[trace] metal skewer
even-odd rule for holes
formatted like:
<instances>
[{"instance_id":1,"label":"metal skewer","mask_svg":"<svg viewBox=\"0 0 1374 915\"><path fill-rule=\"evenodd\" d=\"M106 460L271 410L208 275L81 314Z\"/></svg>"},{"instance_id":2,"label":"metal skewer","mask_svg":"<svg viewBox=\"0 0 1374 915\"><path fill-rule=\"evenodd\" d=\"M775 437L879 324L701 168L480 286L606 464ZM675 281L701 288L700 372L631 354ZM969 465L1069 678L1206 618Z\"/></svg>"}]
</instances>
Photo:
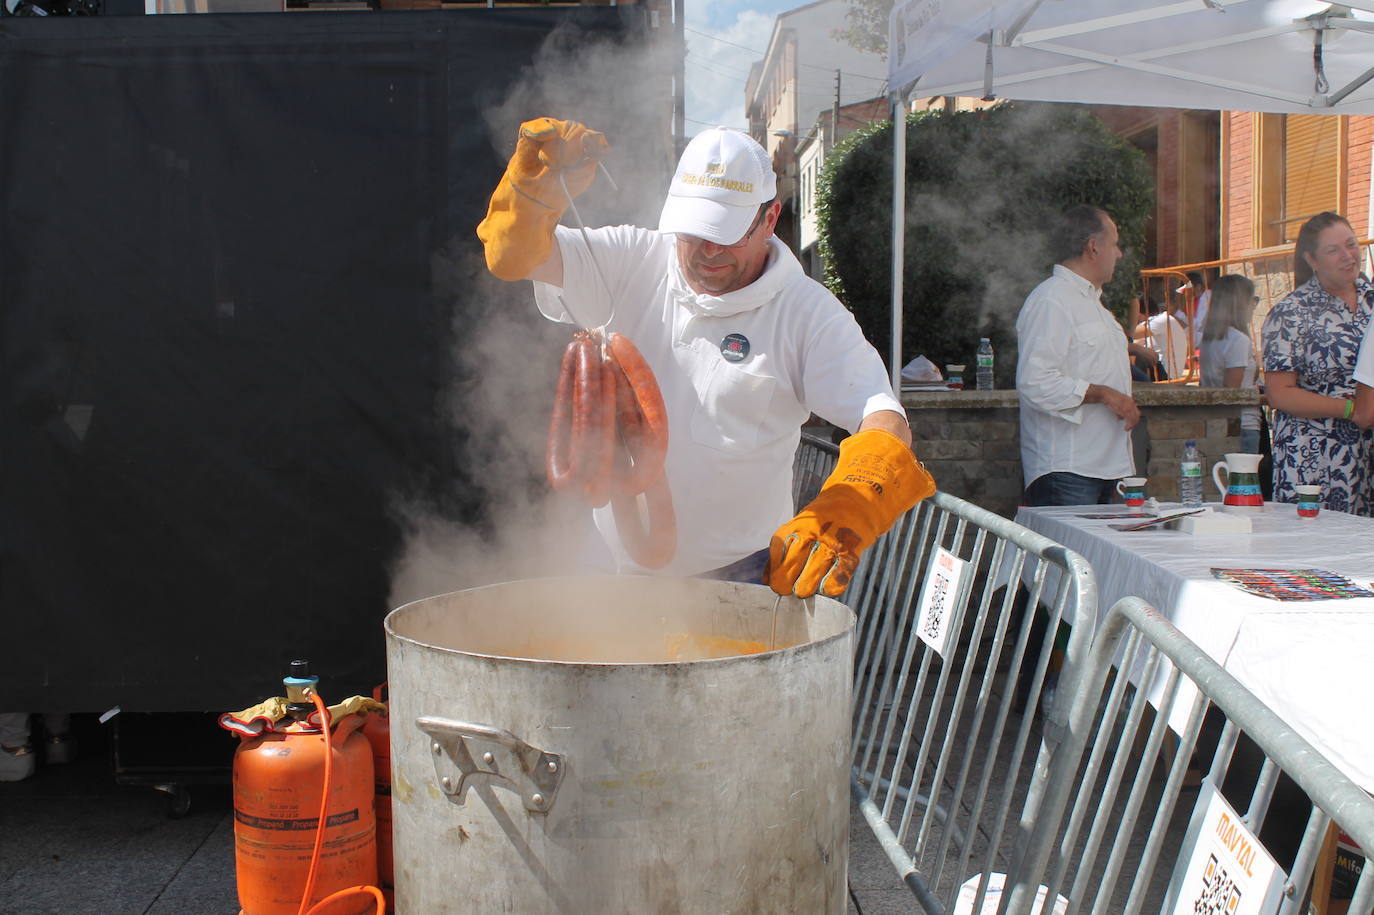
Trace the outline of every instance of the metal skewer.
<instances>
[{"instance_id":1,"label":"metal skewer","mask_svg":"<svg viewBox=\"0 0 1374 915\"><path fill-rule=\"evenodd\" d=\"M599 279L602 283L608 298L611 298L611 289L592 248L586 226L577 209L572 195L567 187L564 174L561 170L558 175L559 181L568 203L568 208L588 249L588 254ZM568 309L569 316L580 326L589 330L594 329L589 325L583 323ZM598 329L607 327L614 316L614 299L612 303L611 313ZM615 187L615 183L610 178L604 167L598 163L602 173L606 175L608 181ZM567 304L564 300L564 307L567 308Z\"/></svg>"},{"instance_id":2,"label":"metal skewer","mask_svg":"<svg viewBox=\"0 0 1374 915\"><path fill-rule=\"evenodd\" d=\"M783 595L779 594L776 598L772 613L772 617L769 647L770 651L776 649L776 627L778 611Z\"/></svg>"},{"instance_id":3,"label":"metal skewer","mask_svg":"<svg viewBox=\"0 0 1374 915\"><path fill-rule=\"evenodd\" d=\"M609 172L601 161L598 160L597 165L600 172L611 186L614 191L619 192L620 189L618 185L611 176Z\"/></svg>"}]
</instances>

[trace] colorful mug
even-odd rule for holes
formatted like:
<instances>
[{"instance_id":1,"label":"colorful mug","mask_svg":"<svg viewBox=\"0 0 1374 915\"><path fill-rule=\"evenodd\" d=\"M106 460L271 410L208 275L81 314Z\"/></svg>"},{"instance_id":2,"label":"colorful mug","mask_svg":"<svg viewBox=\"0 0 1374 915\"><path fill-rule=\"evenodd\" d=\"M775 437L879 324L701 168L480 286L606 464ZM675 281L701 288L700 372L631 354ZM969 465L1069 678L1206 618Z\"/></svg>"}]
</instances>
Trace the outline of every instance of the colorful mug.
<instances>
[{"instance_id":1,"label":"colorful mug","mask_svg":"<svg viewBox=\"0 0 1374 915\"><path fill-rule=\"evenodd\" d=\"M964 387L963 374L966 367L964 364L946 364L946 383L948 388L961 391Z\"/></svg>"},{"instance_id":2,"label":"colorful mug","mask_svg":"<svg viewBox=\"0 0 1374 915\"><path fill-rule=\"evenodd\" d=\"M1214 465L1212 472L1213 482L1223 497L1222 510L1243 512L1263 510L1264 502L1260 487L1258 470L1262 455L1246 453L1227 453L1224 460ZM1221 474L1225 470L1227 482L1222 483Z\"/></svg>"},{"instance_id":3,"label":"colorful mug","mask_svg":"<svg viewBox=\"0 0 1374 915\"><path fill-rule=\"evenodd\" d=\"M1321 486L1304 484L1296 486L1297 513L1300 518L1318 518L1321 506Z\"/></svg>"},{"instance_id":4,"label":"colorful mug","mask_svg":"<svg viewBox=\"0 0 1374 915\"><path fill-rule=\"evenodd\" d=\"M1117 492L1123 496L1126 505L1130 507L1139 507L1143 505L1145 500L1145 489L1148 478L1142 477L1127 477L1120 480L1116 485Z\"/></svg>"}]
</instances>

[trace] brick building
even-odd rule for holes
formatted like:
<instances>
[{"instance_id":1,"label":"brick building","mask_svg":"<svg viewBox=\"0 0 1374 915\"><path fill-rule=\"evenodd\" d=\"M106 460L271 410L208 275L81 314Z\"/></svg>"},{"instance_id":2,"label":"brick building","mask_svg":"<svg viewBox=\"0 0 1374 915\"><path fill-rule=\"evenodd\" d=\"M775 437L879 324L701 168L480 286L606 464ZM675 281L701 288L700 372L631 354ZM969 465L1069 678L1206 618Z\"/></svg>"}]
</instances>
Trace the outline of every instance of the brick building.
<instances>
[{"instance_id":1,"label":"brick building","mask_svg":"<svg viewBox=\"0 0 1374 915\"><path fill-rule=\"evenodd\" d=\"M818 251L817 189L826 160L835 144L861 127L890 118L890 108L886 97L878 97L820 112L813 127L796 147L796 203L797 221L796 252L808 274L818 279L823 275L824 265Z\"/></svg>"},{"instance_id":2,"label":"brick building","mask_svg":"<svg viewBox=\"0 0 1374 915\"><path fill-rule=\"evenodd\" d=\"M1146 227L1145 263L1150 266L1201 262L1219 258L1221 187L1219 148L1220 117L1219 112L1137 107L1092 106L1091 110L1111 131L1143 151L1156 180L1156 211Z\"/></svg>"},{"instance_id":3,"label":"brick building","mask_svg":"<svg viewBox=\"0 0 1374 915\"><path fill-rule=\"evenodd\" d=\"M1374 215L1370 205L1374 140L1374 115L1287 115L1098 105L1091 109L1112 131L1144 152L1156 179L1156 210L1147 228L1145 264L1160 267L1242 258L1256 259L1247 267L1231 265L1209 271L1213 279L1217 273L1245 269L1260 279L1270 270L1270 285L1260 284L1264 301L1260 314L1290 287L1287 255L1304 220L1326 209L1342 213L1361 237L1374 236ZM1265 254L1286 256L1266 259Z\"/></svg>"},{"instance_id":4,"label":"brick building","mask_svg":"<svg viewBox=\"0 0 1374 915\"><path fill-rule=\"evenodd\" d=\"M779 178L778 197L783 206L776 232L812 270L819 269L807 250L813 245L803 240L802 192L812 193L818 166L814 160L832 148L837 131L829 124L838 111L839 136L872 119L870 108L886 118L886 109L880 96L886 81L887 65L879 55L855 49L837 35L845 28L847 7L844 0L818 0L777 15L765 56L752 65L744 96L750 134L768 150ZM802 156L810 145L809 175L803 175Z\"/></svg>"},{"instance_id":5,"label":"brick building","mask_svg":"<svg viewBox=\"0 0 1374 915\"><path fill-rule=\"evenodd\" d=\"M1288 115L1224 112L1221 120L1220 151L1222 166L1221 222L1222 228L1220 257L1229 258L1290 246L1305 218L1326 209L1345 215L1359 236L1371 235L1370 187L1371 183L1371 148L1374 144L1374 116Z\"/></svg>"}]
</instances>

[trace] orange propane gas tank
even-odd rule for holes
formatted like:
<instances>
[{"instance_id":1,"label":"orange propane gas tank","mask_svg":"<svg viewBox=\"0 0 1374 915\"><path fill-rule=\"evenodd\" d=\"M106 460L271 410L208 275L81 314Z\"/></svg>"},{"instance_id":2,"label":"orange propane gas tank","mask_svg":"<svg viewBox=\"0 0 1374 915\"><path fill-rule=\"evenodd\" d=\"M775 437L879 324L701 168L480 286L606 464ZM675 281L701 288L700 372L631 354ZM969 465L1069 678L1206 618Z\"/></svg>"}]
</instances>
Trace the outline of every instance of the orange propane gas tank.
<instances>
[{"instance_id":1,"label":"orange propane gas tank","mask_svg":"<svg viewBox=\"0 0 1374 915\"><path fill-rule=\"evenodd\" d=\"M377 861L373 804L374 787L371 745L359 730L363 717L353 714L341 719L328 738L306 720L296 701L291 710L297 721L286 729L243 740L236 751L233 768L237 886L243 915L295 915L301 907L316 835L324 777L325 753L333 754L325 832L310 904L345 888L376 883ZM375 906L369 897L345 897L321 910L333 915L372 912ZM294 700L292 679L287 678L288 695Z\"/></svg>"},{"instance_id":2,"label":"orange propane gas tank","mask_svg":"<svg viewBox=\"0 0 1374 915\"><path fill-rule=\"evenodd\" d=\"M362 727L362 732L371 746L374 770L375 787L376 841L378 856L378 877L390 904L394 882L393 847L391 807L391 767L389 718L386 712L368 712ZM373 697L377 702L383 702L383 693L386 683L374 688Z\"/></svg>"}]
</instances>

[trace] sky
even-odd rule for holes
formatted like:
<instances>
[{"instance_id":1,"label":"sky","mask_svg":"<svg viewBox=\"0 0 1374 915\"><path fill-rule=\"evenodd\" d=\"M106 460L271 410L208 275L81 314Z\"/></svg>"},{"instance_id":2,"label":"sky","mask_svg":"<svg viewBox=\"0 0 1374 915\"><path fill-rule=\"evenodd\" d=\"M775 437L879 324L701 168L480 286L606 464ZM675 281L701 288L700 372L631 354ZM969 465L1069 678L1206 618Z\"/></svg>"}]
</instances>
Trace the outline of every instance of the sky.
<instances>
[{"instance_id":1,"label":"sky","mask_svg":"<svg viewBox=\"0 0 1374 915\"><path fill-rule=\"evenodd\" d=\"M771 36L776 14L804 5L810 0L685 0L686 80L685 116L687 134L691 136L708 127L718 125L747 129L744 105L744 91L751 64L762 58Z\"/></svg>"}]
</instances>

